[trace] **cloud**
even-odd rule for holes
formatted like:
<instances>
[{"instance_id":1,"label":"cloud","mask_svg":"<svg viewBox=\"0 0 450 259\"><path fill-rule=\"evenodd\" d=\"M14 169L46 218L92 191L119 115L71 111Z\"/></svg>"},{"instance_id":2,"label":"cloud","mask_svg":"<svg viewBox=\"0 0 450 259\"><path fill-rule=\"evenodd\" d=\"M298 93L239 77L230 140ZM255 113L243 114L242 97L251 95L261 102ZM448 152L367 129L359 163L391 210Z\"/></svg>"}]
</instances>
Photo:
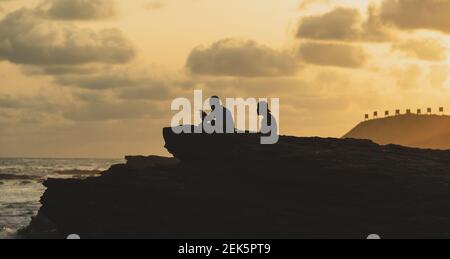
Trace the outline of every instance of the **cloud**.
<instances>
[{"instance_id":1,"label":"cloud","mask_svg":"<svg viewBox=\"0 0 450 259\"><path fill-rule=\"evenodd\" d=\"M19 99L14 98L8 95L3 95L5 96L0 96L0 108L3 109L20 109L25 108L29 106L29 103L23 101Z\"/></svg>"},{"instance_id":2,"label":"cloud","mask_svg":"<svg viewBox=\"0 0 450 259\"><path fill-rule=\"evenodd\" d=\"M0 0L0 15L3 15L8 12L7 11L8 8L6 8L7 4L6 3L6 7L4 3L14 2L14 0Z\"/></svg>"},{"instance_id":3,"label":"cloud","mask_svg":"<svg viewBox=\"0 0 450 259\"><path fill-rule=\"evenodd\" d=\"M376 42L394 41L398 39L395 35L395 32L386 26L384 24L378 14L377 6L371 4L368 8L366 13L367 17L365 21L361 25L361 29L359 38L363 41Z\"/></svg>"},{"instance_id":4,"label":"cloud","mask_svg":"<svg viewBox=\"0 0 450 259\"><path fill-rule=\"evenodd\" d=\"M359 68L364 66L368 59L367 55L363 48L350 45L330 43L307 42L300 45L298 56L304 61L304 62L317 65L324 66L332 66L348 68Z\"/></svg>"},{"instance_id":5,"label":"cloud","mask_svg":"<svg viewBox=\"0 0 450 259\"><path fill-rule=\"evenodd\" d=\"M95 122L115 120L129 120L147 118L157 119L170 113L170 109L165 109L169 104L160 105L152 100L136 100L118 99L104 94L100 95L95 92L86 91L73 94L72 99L67 96L60 96L59 99L51 100L54 98L47 95L38 95L34 96L26 95L0 95L0 110L5 115L10 115L10 119L16 120L20 124L24 118L28 118L36 117L35 124L56 123L56 121L40 120L40 116L51 117L55 119L56 117L67 122Z\"/></svg>"},{"instance_id":6,"label":"cloud","mask_svg":"<svg viewBox=\"0 0 450 259\"><path fill-rule=\"evenodd\" d=\"M144 118L149 116L154 119L159 117L163 112L149 102L141 101L107 101L103 100L98 102L89 102L70 107L63 112L64 118L74 121L103 121L116 120L133 119Z\"/></svg>"},{"instance_id":7,"label":"cloud","mask_svg":"<svg viewBox=\"0 0 450 259\"><path fill-rule=\"evenodd\" d=\"M180 84L178 81L171 79L158 78L147 71L143 72L136 68L129 66L110 69L101 69L93 73L68 74L64 73L53 75L55 80L58 85L72 87L100 94L98 91L102 91L101 94L106 95L113 93L118 99L129 101L149 100L154 101L162 101L175 98L177 93L181 93L184 88L182 84L188 82L184 79ZM90 99L98 94L92 95L84 96Z\"/></svg>"},{"instance_id":8,"label":"cloud","mask_svg":"<svg viewBox=\"0 0 450 259\"><path fill-rule=\"evenodd\" d=\"M320 4L330 4L331 2L331 0L302 0L299 7L300 10L304 10L308 8L313 5Z\"/></svg>"},{"instance_id":9,"label":"cloud","mask_svg":"<svg viewBox=\"0 0 450 259\"><path fill-rule=\"evenodd\" d=\"M413 90L418 88L418 82L420 82L424 72L424 69L420 66L416 64L407 64L409 65L399 66L394 68L389 71L389 77L395 82L394 86L402 90Z\"/></svg>"},{"instance_id":10,"label":"cloud","mask_svg":"<svg viewBox=\"0 0 450 259\"><path fill-rule=\"evenodd\" d=\"M51 96L47 93L40 95L5 95L0 94L0 120L2 116L19 124L27 123L33 122L33 124L47 124L54 125L62 121L66 123L77 122L100 122L118 120L131 120L147 118L152 119L158 119L170 113L169 104L161 104L154 101L160 101L160 99L125 99L117 98L113 95L91 91L72 91L70 95ZM51 118L51 120L45 119L46 118ZM34 118L34 121L29 120Z\"/></svg>"},{"instance_id":11,"label":"cloud","mask_svg":"<svg viewBox=\"0 0 450 259\"><path fill-rule=\"evenodd\" d=\"M93 74L97 73L101 71L98 66L90 65L81 65L77 66L67 65L46 65L36 66L30 65L28 66L23 66L22 69L23 72L28 75L50 75L54 76L75 75L84 75Z\"/></svg>"},{"instance_id":12,"label":"cloud","mask_svg":"<svg viewBox=\"0 0 450 259\"><path fill-rule=\"evenodd\" d=\"M60 85L67 86L74 86L76 87L94 90L106 90L118 88L131 87L135 87L144 86L149 83L149 79L145 77L134 77L126 72L108 72L102 71L101 73L93 74L82 74L62 75L55 78L56 82Z\"/></svg>"},{"instance_id":13,"label":"cloud","mask_svg":"<svg viewBox=\"0 0 450 259\"><path fill-rule=\"evenodd\" d=\"M358 33L356 25L360 20L361 18L358 10L349 8L337 8L323 15L305 17L302 21L298 31L297 36L303 38L321 39L326 40L333 39L342 40L355 39Z\"/></svg>"},{"instance_id":14,"label":"cloud","mask_svg":"<svg viewBox=\"0 0 450 259\"><path fill-rule=\"evenodd\" d=\"M286 53L280 52L259 44L254 41L233 39L225 39L217 42L206 48L199 47L192 50L187 60L186 66L191 73L198 75L221 76L254 77L265 77L288 76L295 75L298 69L298 65L293 57Z\"/></svg>"},{"instance_id":15,"label":"cloud","mask_svg":"<svg viewBox=\"0 0 450 259\"><path fill-rule=\"evenodd\" d=\"M398 51L410 57L427 61L432 61L437 62L446 61L448 58L448 48L445 43L439 40L435 39L418 39L414 40L410 40L394 43L392 47L394 51Z\"/></svg>"},{"instance_id":16,"label":"cloud","mask_svg":"<svg viewBox=\"0 0 450 259\"><path fill-rule=\"evenodd\" d=\"M114 95L108 95L104 93L100 93L91 91L82 91L75 95L75 102L65 107L62 111L62 116L68 120L78 122L96 122L118 120L131 120L148 118L149 121L161 118L170 114L171 110L166 107L170 107L170 103L160 102L162 100L158 98L130 98L130 99L118 97Z\"/></svg>"},{"instance_id":17,"label":"cloud","mask_svg":"<svg viewBox=\"0 0 450 259\"><path fill-rule=\"evenodd\" d=\"M164 0L151 0L153 1L148 1L144 4L144 8L147 10L158 10L164 8L166 5L166 1Z\"/></svg>"},{"instance_id":18,"label":"cloud","mask_svg":"<svg viewBox=\"0 0 450 259\"><path fill-rule=\"evenodd\" d=\"M0 109L4 110L17 111L26 111L24 110L40 113L55 113L59 109L54 109L60 105L47 96L39 94L37 95L16 95L2 94L0 97Z\"/></svg>"},{"instance_id":19,"label":"cloud","mask_svg":"<svg viewBox=\"0 0 450 259\"><path fill-rule=\"evenodd\" d=\"M132 45L118 29L108 29L97 31L89 29L81 29L73 25L45 20L34 10L26 9L22 9L7 15L0 23L0 59L4 59L16 64L37 65L78 65L90 63L106 63L111 64L126 63L130 61L134 58L135 52Z\"/></svg>"},{"instance_id":20,"label":"cloud","mask_svg":"<svg viewBox=\"0 0 450 259\"><path fill-rule=\"evenodd\" d=\"M307 83L302 79L294 77L273 77L269 78L212 78L208 80L201 80L204 86L203 90L205 91L204 95L207 96L217 95L222 96L232 96L245 98L252 97L267 97L272 96L284 99L287 96L292 96L292 93L299 91L306 94L309 87Z\"/></svg>"},{"instance_id":21,"label":"cloud","mask_svg":"<svg viewBox=\"0 0 450 259\"><path fill-rule=\"evenodd\" d=\"M448 17L450 10L450 0L385 0L382 4L380 11L380 18L386 23L397 27L401 29L407 30L424 29L440 31L446 33L450 33L450 25Z\"/></svg>"},{"instance_id":22,"label":"cloud","mask_svg":"<svg viewBox=\"0 0 450 259\"><path fill-rule=\"evenodd\" d=\"M120 97L123 99L162 99L171 93L170 88L176 88L178 85L177 81L170 79L160 78L155 75L146 69L142 69L138 67L128 66L119 67L104 69L100 69L96 72L92 73L67 74L63 73L54 75L55 81L58 85L71 87L88 90L94 90L103 91L103 94L107 94L110 91L118 92Z\"/></svg>"},{"instance_id":23,"label":"cloud","mask_svg":"<svg viewBox=\"0 0 450 259\"><path fill-rule=\"evenodd\" d=\"M437 64L439 65L434 65L430 66L429 76L430 84L433 88L444 88L447 82L450 77L450 65L446 64Z\"/></svg>"},{"instance_id":24,"label":"cloud","mask_svg":"<svg viewBox=\"0 0 450 259\"><path fill-rule=\"evenodd\" d=\"M116 17L118 12L115 4L115 0L47 0L40 8L44 15L49 18L53 19L62 20L92 20L112 18Z\"/></svg>"},{"instance_id":25,"label":"cloud","mask_svg":"<svg viewBox=\"0 0 450 259\"><path fill-rule=\"evenodd\" d=\"M122 89L119 95L120 99L131 100L168 100L174 98L175 96L170 86L168 86L166 82L158 81L150 82L145 86L132 88L128 88Z\"/></svg>"},{"instance_id":26,"label":"cloud","mask_svg":"<svg viewBox=\"0 0 450 259\"><path fill-rule=\"evenodd\" d=\"M338 7L327 13L319 15L310 16L303 18L297 32L297 37L302 38L320 40L349 41L368 41L372 42L385 41L390 39L391 35L379 20L375 13L375 7L368 7L368 17L365 21L358 9Z\"/></svg>"}]
</instances>

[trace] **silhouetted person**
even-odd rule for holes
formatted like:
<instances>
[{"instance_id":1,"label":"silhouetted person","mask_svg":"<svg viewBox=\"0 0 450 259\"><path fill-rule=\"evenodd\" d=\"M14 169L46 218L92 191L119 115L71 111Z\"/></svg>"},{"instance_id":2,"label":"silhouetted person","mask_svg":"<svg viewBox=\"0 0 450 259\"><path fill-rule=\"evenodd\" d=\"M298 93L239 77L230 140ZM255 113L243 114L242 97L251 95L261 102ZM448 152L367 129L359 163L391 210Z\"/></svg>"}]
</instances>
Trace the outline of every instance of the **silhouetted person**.
<instances>
[{"instance_id":1,"label":"silhouetted person","mask_svg":"<svg viewBox=\"0 0 450 259\"><path fill-rule=\"evenodd\" d=\"M261 130L260 130L262 135L266 136L268 137L262 140L262 144L273 144L277 142L279 137L278 134L278 125L275 117L274 117L269 109L269 106L267 102L263 101L259 103L258 102L258 107L257 111L258 115L263 117L261 124Z\"/></svg>"},{"instance_id":2,"label":"silhouetted person","mask_svg":"<svg viewBox=\"0 0 450 259\"><path fill-rule=\"evenodd\" d=\"M203 125L205 132L210 133L234 133L234 123L232 114L227 108L223 106L218 96L213 96L208 100L210 101L211 113L208 114L202 111L202 117Z\"/></svg>"}]
</instances>

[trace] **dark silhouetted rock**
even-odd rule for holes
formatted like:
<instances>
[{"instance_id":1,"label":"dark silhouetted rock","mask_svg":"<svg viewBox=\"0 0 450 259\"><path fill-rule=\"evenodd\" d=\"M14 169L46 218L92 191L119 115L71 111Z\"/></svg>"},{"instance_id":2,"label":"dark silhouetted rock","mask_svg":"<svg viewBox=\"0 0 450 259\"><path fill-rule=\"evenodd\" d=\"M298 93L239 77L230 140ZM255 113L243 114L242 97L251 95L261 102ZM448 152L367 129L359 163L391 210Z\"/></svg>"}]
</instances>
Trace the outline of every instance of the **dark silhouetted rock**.
<instances>
[{"instance_id":1,"label":"dark silhouetted rock","mask_svg":"<svg viewBox=\"0 0 450 259\"><path fill-rule=\"evenodd\" d=\"M381 146L367 140L282 137L277 145L265 146L259 145L259 138L255 135L175 135L165 130L166 146L178 159L154 157L140 157L128 158L126 164L114 166L97 178L62 180L51 179L45 182L47 189L41 200L43 205L38 215L22 234L27 237L63 237L75 233L85 238L363 238L375 233L384 238L449 238L450 232L450 152L407 148L393 145Z\"/></svg>"}]
</instances>

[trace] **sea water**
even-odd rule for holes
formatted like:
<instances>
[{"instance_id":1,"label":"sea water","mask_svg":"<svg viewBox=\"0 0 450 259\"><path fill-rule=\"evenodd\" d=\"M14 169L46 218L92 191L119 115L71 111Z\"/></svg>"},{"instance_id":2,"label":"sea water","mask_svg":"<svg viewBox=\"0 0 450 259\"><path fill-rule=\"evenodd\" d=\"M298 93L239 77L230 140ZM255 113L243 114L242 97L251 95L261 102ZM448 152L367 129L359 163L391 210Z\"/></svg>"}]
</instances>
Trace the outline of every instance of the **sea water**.
<instances>
[{"instance_id":1,"label":"sea water","mask_svg":"<svg viewBox=\"0 0 450 259\"><path fill-rule=\"evenodd\" d=\"M47 178L82 178L89 174L89 172L106 170L113 164L123 163L123 160L117 159L41 159L19 158L0 158L0 239L11 238L15 238L16 231L25 227L30 223L32 217L36 215L41 205L39 201L46 188L42 184Z\"/></svg>"}]
</instances>

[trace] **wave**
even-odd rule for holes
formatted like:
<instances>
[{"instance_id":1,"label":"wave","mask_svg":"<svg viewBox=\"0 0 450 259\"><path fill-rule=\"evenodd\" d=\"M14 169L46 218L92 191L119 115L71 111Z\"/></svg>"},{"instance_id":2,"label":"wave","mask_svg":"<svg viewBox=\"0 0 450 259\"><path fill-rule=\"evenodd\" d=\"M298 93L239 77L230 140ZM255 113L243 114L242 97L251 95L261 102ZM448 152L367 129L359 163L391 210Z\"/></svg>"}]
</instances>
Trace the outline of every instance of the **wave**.
<instances>
[{"instance_id":1,"label":"wave","mask_svg":"<svg viewBox=\"0 0 450 259\"><path fill-rule=\"evenodd\" d=\"M103 171L99 170L87 170L73 169L69 169L71 170L66 170L54 171L51 175L51 177L63 177L82 178L93 177L100 176Z\"/></svg>"},{"instance_id":2,"label":"wave","mask_svg":"<svg viewBox=\"0 0 450 259\"><path fill-rule=\"evenodd\" d=\"M26 180L30 181L35 180L40 180L41 178L41 177L33 175L29 175L11 174L0 174L0 180Z\"/></svg>"},{"instance_id":3,"label":"wave","mask_svg":"<svg viewBox=\"0 0 450 259\"><path fill-rule=\"evenodd\" d=\"M49 178L65 179L69 178L82 179L101 175L101 172L106 170L113 164L123 163L123 159L56 159L12 158L0 158L0 239L6 238L11 239L20 238L15 232L27 226L30 222L32 217L36 215L41 205L39 201L46 188L42 184L43 181Z\"/></svg>"},{"instance_id":4,"label":"wave","mask_svg":"<svg viewBox=\"0 0 450 259\"><path fill-rule=\"evenodd\" d=\"M0 227L0 239L16 239L17 237L17 231L7 227Z\"/></svg>"}]
</instances>

